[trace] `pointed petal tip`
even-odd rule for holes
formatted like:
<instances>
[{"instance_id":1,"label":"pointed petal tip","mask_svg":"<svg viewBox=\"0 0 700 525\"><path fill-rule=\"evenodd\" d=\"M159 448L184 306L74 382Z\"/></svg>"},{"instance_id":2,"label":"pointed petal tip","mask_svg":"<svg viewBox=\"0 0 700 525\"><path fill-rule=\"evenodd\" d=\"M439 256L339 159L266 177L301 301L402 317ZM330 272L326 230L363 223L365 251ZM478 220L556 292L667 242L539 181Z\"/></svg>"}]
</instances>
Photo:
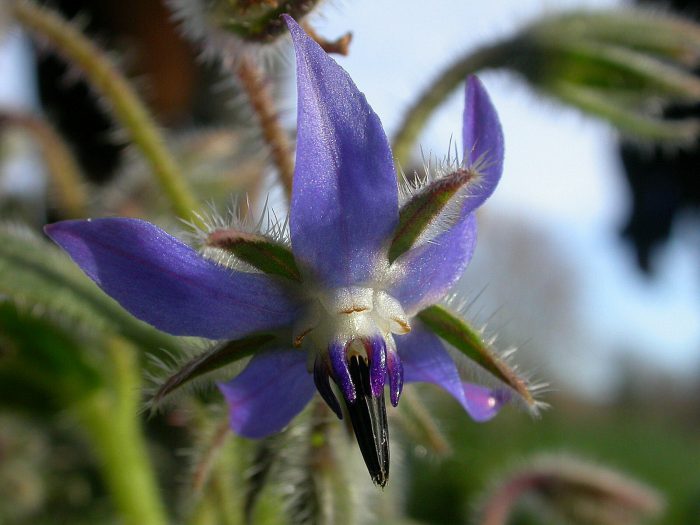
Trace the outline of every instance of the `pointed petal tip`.
<instances>
[{"instance_id":1,"label":"pointed petal tip","mask_svg":"<svg viewBox=\"0 0 700 525\"><path fill-rule=\"evenodd\" d=\"M46 235L58 244L60 244L59 239L63 237L67 234L78 232L81 228L90 223L92 219L77 219L75 220L69 220L61 221L44 225L43 230ZM112 221L117 219L108 219Z\"/></svg>"},{"instance_id":2,"label":"pointed petal tip","mask_svg":"<svg viewBox=\"0 0 700 525\"><path fill-rule=\"evenodd\" d=\"M56 229L56 225L60 223L50 223L52 224L47 224L43 226L43 230L45 234L51 238L53 238L52 236L52 232Z\"/></svg>"},{"instance_id":3,"label":"pointed petal tip","mask_svg":"<svg viewBox=\"0 0 700 525\"><path fill-rule=\"evenodd\" d=\"M467 90L472 91L480 89L483 91L485 91L483 84L477 76L471 73L467 78Z\"/></svg>"},{"instance_id":4,"label":"pointed petal tip","mask_svg":"<svg viewBox=\"0 0 700 525\"><path fill-rule=\"evenodd\" d=\"M394 164L388 140L378 117L346 71L339 65L294 21L285 17L295 47L298 98L297 117L297 149L290 215L290 234L295 258L328 286L350 285L369 280L375 270L375 263L398 220L398 187Z\"/></svg>"},{"instance_id":5,"label":"pointed petal tip","mask_svg":"<svg viewBox=\"0 0 700 525\"><path fill-rule=\"evenodd\" d=\"M465 105L463 117L463 152L465 165L476 167L481 174L483 179L467 202L472 210L481 205L494 191L502 174L504 158L504 140L502 128L497 112L486 89L480 79L474 75L470 75L467 79L465 91Z\"/></svg>"},{"instance_id":6,"label":"pointed petal tip","mask_svg":"<svg viewBox=\"0 0 700 525\"><path fill-rule=\"evenodd\" d=\"M301 46L308 44L313 45L318 45L306 32L293 17L287 14L280 15L287 26L291 36L294 47L297 52Z\"/></svg>"},{"instance_id":7,"label":"pointed petal tip","mask_svg":"<svg viewBox=\"0 0 700 525\"><path fill-rule=\"evenodd\" d=\"M301 29L299 25L293 17L287 14L282 14L281 17L287 26L290 31L291 32L293 32L297 29Z\"/></svg>"},{"instance_id":8,"label":"pointed petal tip","mask_svg":"<svg viewBox=\"0 0 700 525\"><path fill-rule=\"evenodd\" d=\"M465 399L465 408L474 421L479 422L485 422L490 420L497 415L501 408L511 400L511 393L505 389L490 389L482 386L464 382L463 387Z\"/></svg>"}]
</instances>

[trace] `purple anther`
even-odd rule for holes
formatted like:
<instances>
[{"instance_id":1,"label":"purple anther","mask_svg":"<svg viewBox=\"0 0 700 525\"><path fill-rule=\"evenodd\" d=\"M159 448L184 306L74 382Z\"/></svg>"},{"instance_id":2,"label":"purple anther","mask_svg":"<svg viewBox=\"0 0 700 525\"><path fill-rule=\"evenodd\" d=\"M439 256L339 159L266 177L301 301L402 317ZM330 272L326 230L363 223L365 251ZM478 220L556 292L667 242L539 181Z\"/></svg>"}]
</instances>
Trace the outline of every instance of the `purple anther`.
<instances>
[{"instance_id":1,"label":"purple anther","mask_svg":"<svg viewBox=\"0 0 700 525\"><path fill-rule=\"evenodd\" d=\"M336 414L339 419L342 419L342 412L337 399L329 383L330 373L329 367L326 359L321 356L317 356L314 363L313 377L315 385L318 391L331 410Z\"/></svg>"},{"instance_id":2,"label":"purple anther","mask_svg":"<svg viewBox=\"0 0 700 525\"><path fill-rule=\"evenodd\" d=\"M347 358L346 344L335 341L329 344L328 351L333 379L339 387L347 403L354 403L356 399L356 390L350 374Z\"/></svg>"},{"instance_id":3,"label":"purple anther","mask_svg":"<svg viewBox=\"0 0 700 525\"><path fill-rule=\"evenodd\" d=\"M387 369L389 378L390 396L391 403L395 408L398 404L403 386L403 365L396 350L389 350L387 353Z\"/></svg>"},{"instance_id":4,"label":"purple anther","mask_svg":"<svg viewBox=\"0 0 700 525\"><path fill-rule=\"evenodd\" d=\"M371 392L373 397L378 397L383 395L387 369L386 344L383 337L376 335L363 341L366 350L369 363Z\"/></svg>"}]
</instances>

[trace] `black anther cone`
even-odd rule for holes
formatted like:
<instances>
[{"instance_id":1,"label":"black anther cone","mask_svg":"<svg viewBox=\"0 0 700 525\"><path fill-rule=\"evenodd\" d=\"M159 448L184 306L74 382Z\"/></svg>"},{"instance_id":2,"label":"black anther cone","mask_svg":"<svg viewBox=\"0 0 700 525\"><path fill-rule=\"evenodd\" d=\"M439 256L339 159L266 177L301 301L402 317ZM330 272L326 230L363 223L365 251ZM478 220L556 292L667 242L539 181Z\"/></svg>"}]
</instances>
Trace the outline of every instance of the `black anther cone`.
<instances>
[{"instance_id":1,"label":"black anther cone","mask_svg":"<svg viewBox=\"0 0 700 525\"><path fill-rule=\"evenodd\" d=\"M374 483L383 487L387 484L389 469L389 436L385 402L383 393L378 397L372 397L368 365L364 359L355 356L350 359L349 368L357 396L353 403L347 403L347 408L358 444L367 467Z\"/></svg>"}]
</instances>

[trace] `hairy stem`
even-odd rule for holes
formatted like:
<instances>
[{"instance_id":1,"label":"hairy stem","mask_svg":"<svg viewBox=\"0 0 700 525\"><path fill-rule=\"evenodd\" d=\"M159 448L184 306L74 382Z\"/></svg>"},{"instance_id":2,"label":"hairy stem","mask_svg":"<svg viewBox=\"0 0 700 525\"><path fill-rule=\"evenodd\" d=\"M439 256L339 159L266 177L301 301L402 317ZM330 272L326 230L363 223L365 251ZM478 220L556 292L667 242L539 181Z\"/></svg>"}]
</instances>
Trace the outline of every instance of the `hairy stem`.
<instances>
[{"instance_id":1,"label":"hairy stem","mask_svg":"<svg viewBox=\"0 0 700 525\"><path fill-rule=\"evenodd\" d=\"M228 437L230 437L230 429L228 419L224 419L216 429L212 437L210 442L199 460L194 467L191 484L192 489L195 494L200 494L208 482L215 462Z\"/></svg>"},{"instance_id":2,"label":"hairy stem","mask_svg":"<svg viewBox=\"0 0 700 525\"><path fill-rule=\"evenodd\" d=\"M55 201L57 207L65 218L79 218L87 216L88 207L87 202L87 193L84 186L80 169L71 151L66 144L47 121L30 114L0 111L0 128L6 125L19 128L29 133L40 147L54 187L56 197Z\"/></svg>"},{"instance_id":3,"label":"hairy stem","mask_svg":"<svg viewBox=\"0 0 700 525\"><path fill-rule=\"evenodd\" d=\"M132 141L140 150L151 166L153 172L176 213L184 219L198 220L195 215L198 204L172 155L166 146L164 138L146 107L136 94L132 87L109 58L73 26L51 10L40 7L29 1L23 0L13 0L10 5L11 13L36 40L42 43L46 42L54 48L72 65L76 66L82 71L91 87L108 102L118 123L127 131Z\"/></svg>"},{"instance_id":4,"label":"hairy stem","mask_svg":"<svg viewBox=\"0 0 700 525\"><path fill-rule=\"evenodd\" d=\"M439 456L446 456L452 453L451 446L439 428L429 410L418 396L412 390L402 392L401 405L403 411L398 411L395 417L398 417L405 432L412 437L415 442L421 443L425 444L430 451Z\"/></svg>"},{"instance_id":5,"label":"hairy stem","mask_svg":"<svg viewBox=\"0 0 700 525\"><path fill-rule=\"evenodd\" d=\"M410 155L417 138L432 114L441 103L465 80L468 75L484 69L500 67L507 58L504 53L506 46L501 43L481 48L460 59L441 72L437 77L410 107L398 129L393 141L393 151L396 161L401 165L407 165L410 161Z\"/></svg>"},{"instance_id":6,"label":"hairy stem","mask_svg":"<svg viewBox=\"0 0 700 525\"><path fill-rule=\"evenodd\" d=\"M255 63L251 57L244 55L237 64L235 72L249 100L250 104L256 115L265 141L269 148L281 182L287 196L291 196L294 167L292 156L292 147L288 135L282 127L278 115L269 87L265 81L262 71Z\"/></svg>"},{"instance_id":7,"label":"hairy stem","mask_svg":"<svg viewBox=\"0 0 700 525\"><path fill-rule=\"evenodd\" d=\"M77 412L89 436L101 466L101 470L115 505L119 511L125 525L164 525L168 523L147 451L147 446L138 417L140 398L140 376L135 348L122 339L114 338L106 344L110 362L110 386L98 391L77 406Z\"/></svg>"},{"instance_id":8,"label":"hairy stem","mask_svg":"<svg viewBox=\"0 0 700 525\"><path fill-rule=\"evenodd\" d=\"M193 436L198 443L196 447L198 451L193 467L188 500L187 522L194 524L240 525L244 522L242 509L241 494L235 487L243 482L240 478L243 467L241 452L241 440L230 433L228 417L224 417L216 426L212 427L211 415L200 403L194 403L190 406L193 416L191 423L194 429Z\"/></svg>"}]
</instances>

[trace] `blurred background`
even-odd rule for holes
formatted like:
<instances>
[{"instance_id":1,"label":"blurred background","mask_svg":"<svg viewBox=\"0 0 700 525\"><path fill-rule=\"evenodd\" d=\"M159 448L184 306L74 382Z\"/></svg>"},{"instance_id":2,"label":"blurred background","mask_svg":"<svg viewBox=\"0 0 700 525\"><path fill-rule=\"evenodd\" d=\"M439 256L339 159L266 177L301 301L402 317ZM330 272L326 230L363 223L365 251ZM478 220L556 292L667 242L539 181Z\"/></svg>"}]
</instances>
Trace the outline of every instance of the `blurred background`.
<instances>
[{"instance_id":1,"label":"blurred background","mask_svg":"<svg viewBox=\"0 0 700 525\"><path fill-rule=\"evenodd\" d=\"M397 504L416 522L443 524L466 523L475 501L495 476L530 454L546 451L568 452L615 467L653 486L667 497L667 510L659 523L698 525L700 521L700 258L698 147L674 148L623 140L610 125L537 94L512 73L496 71L480 74L501 117L506 141L506 162L501 186L481 212L478 251L458 287L472 321L498 337L499 348L517 347L516 359L523 369L550 385L542 399L553 407L536 420L510 407L485 426L468 421L456 404L428 388L419 391L454 453L445 456L405 438L403 495ZM159 0L84 1L51 1L70 18L78 16L86 32L115 54L153 110L202 198L225 210L232 193L246 191L259 205L270 192L273 206L283 205L239 89L219 67L197 59L198 50L182 38ZM448 63L478 46L509 35L530 21L565 9L619 7L622 3L610 0L499 0L480 2L404 0L401 4L361 0L325 3L310 19L316 31L330 38L353 32L349 56L336 58L363 91L392 137L411 102ZM163 212L162 199L105 110L76 73L48 50L34 45L18 29L4 30L0 39L0 108L43 114L69 142L93 189L90 200L100 214L146 216L175 231L183 227ZM93 457L83 453L81 433L57 410L48 417L25 399L28 390L15 396L0 388L0 523L110 523L110 507ZM38 226L65 217L48 197L47 170L32 139L21 133L0 129L0 218ZM406 173L443 157L460 136L463 96L460 88L431 118ZM167 495L177 494L179 461L173 451L192 444L176 410L148 421L148 434ZM285 126L294 130L295 106L294 75L289 46L282 45L265 57ZM674 9L689 17L700 16L700 4L691 1L653 4L653 9ZM0 366L13 345L8 325L0 327ZM698 114L696 106L668 108L672 115ZM524 511L512 523L540 523Z\"/></svg>"}]
</instances>

